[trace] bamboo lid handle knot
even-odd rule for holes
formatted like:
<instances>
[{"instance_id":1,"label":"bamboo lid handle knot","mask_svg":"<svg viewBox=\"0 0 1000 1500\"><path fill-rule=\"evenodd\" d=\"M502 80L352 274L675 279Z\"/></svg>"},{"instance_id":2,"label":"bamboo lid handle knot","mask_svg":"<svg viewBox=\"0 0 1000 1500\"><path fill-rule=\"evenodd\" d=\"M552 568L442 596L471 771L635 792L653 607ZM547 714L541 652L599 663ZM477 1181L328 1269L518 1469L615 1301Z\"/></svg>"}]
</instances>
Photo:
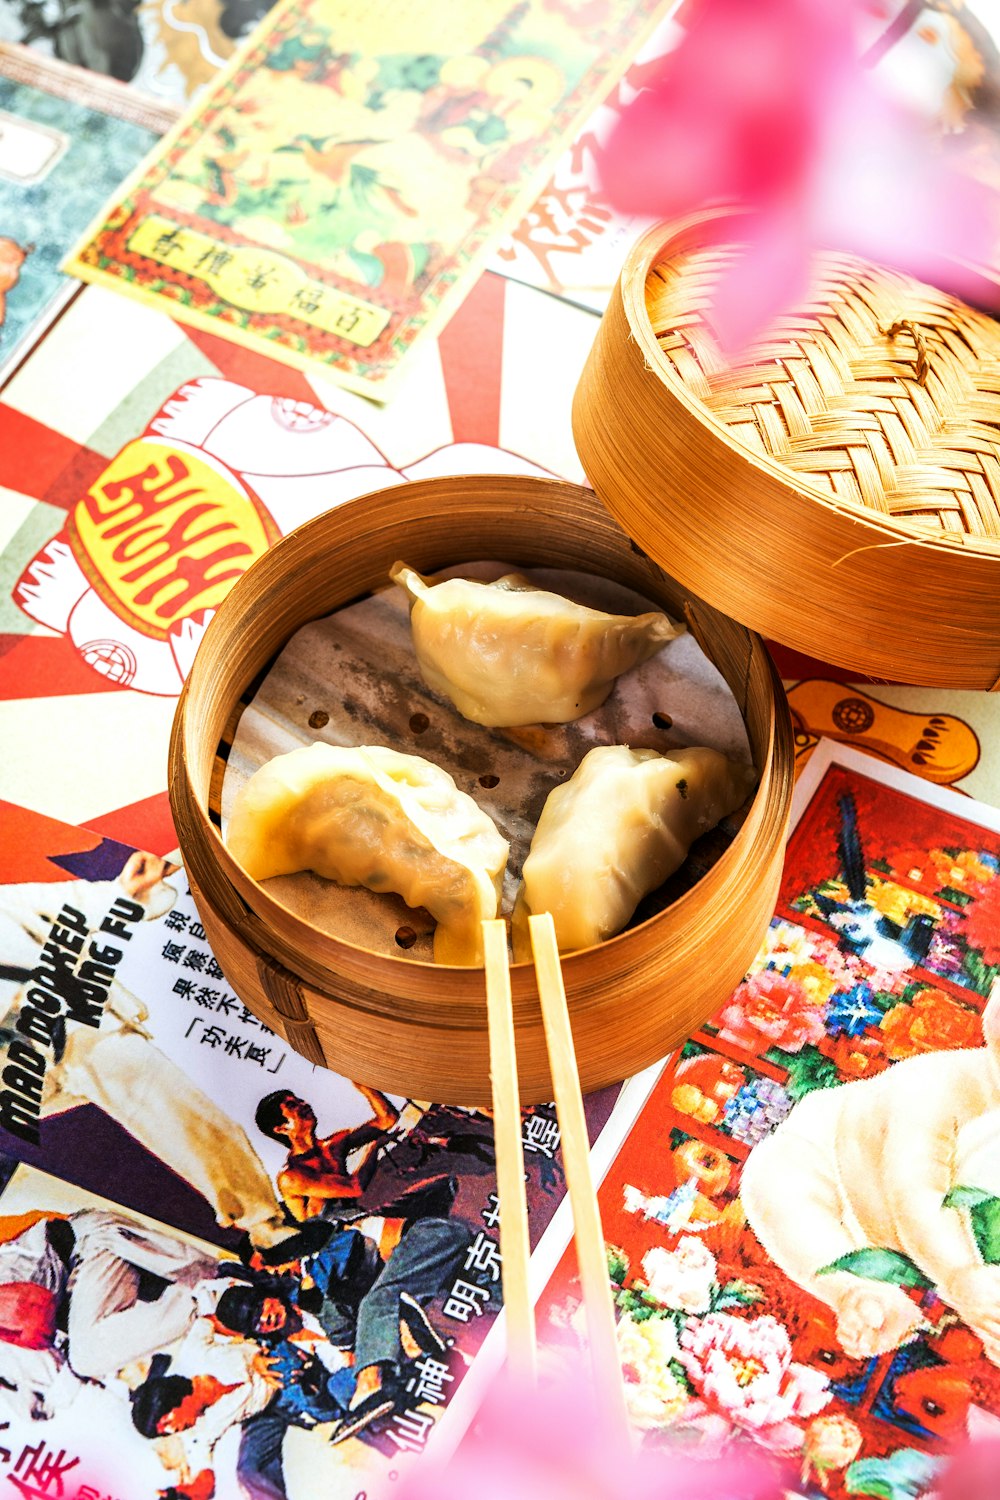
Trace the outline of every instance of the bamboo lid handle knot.
<instances>
[{"instance_id":1,"label":"bamboo lid handle knot","mask_svg":"<svg viewBox=\"0 0 1000 1500\"><path fill-rule=\"evenodd\" d=\"M918 323L908 318L899 318L887 326L880 324L879 329L886 337L893 339L902 331L908 332L914 340L916 355L915 379L920 386L926 386L929 370L929 348L925 337Z\"/></svg>"}]
</instances>

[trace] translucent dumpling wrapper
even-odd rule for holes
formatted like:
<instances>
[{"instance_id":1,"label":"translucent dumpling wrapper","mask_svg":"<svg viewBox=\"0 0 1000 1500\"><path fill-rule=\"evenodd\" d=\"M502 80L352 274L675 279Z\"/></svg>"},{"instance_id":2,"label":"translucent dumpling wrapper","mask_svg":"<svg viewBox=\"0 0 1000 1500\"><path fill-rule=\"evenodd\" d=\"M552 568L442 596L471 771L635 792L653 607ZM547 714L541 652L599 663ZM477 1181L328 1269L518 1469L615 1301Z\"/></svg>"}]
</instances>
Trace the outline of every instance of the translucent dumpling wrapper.
<instances>
[{"instance_id":1,"label":"translucent dumpling wrapper","mask_svg":"<svg viewBox=\"0 0 1000 1500\"><path fill-rule=\"evenodd\" d=\"M412 640L422 675L429 688L451 701L465 718L487 727L516 727L530 724L571 722L599 707L609 695L617 677L650 658L684 630L658 611L632 616L611 615L538 588L515 573L492 583L456 578L433 584L402 562L396 562L389 576L410 596Z\"/></svg>"},{"instance_id":2,"label":"translucent dumpling wrapper","mask_svg":"<svg viewBox=\"0 0 1000 1500\"><path fill-rule=\"evenodd\" d=\"M553 789L546 800L523 869L523 879L512 921L515 960L531 959L527 916L549 910L553 917L559 948L563 953L591 947L613 936L626 926L643 896L654 890L683 864L692 843L743 804L757 778L751 766L732 762L714 749L697 747L664 754L648 749L604 745L588 752L569 781Z\"/></svg>"},{"instance_id":3,"label":"translucent dumpling wrapper","mask_svg":"<svg viewBox=\"0 0 1000 1500\"><path fill-rule=\"evenodd\" d=\"M437 963L468 966L482 964L481 921L497 916L509 846L487 814L443 770L424 759L379 746L349 748L317 743L278 756L262 766L238 792L225 837L232 855L254 880L310 870L339 884L398 894L411 907L425 907L436 921L434 957Z\"/></svg>"}]
</instances>

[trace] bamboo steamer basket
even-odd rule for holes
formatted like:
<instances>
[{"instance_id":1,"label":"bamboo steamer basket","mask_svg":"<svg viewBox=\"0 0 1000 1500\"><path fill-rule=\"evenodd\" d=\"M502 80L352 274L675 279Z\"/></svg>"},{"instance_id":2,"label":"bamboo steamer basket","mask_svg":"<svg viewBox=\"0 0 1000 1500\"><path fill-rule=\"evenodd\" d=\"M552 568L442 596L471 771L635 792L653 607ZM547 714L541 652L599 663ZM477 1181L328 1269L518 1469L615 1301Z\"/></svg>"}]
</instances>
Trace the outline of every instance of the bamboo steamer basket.
<instances>
[{"instance_id":1,"label":"bamboo steamer basket","mask_svg":"<svg viewBox=\"0 0 1000 1500\"><path fill-rule=\"evenodd\" d=\"M781 317L733 367L722 358L710 327L712 287L738 251L741 212L723 209L652 228L636 245L625 264L576 392L573 417L575 442L589 480L628 533L684 585L766 637L866 676L928 686L994 690L1000 685L1000 324L954 298L905 275L842 254L817 257L810 297L794 314ZM979 272L981 299L996 306L997 282Z\"/></svg>"},{"instance_id":2,"label":"bamboo steamer basket","mask_svg":"<svg viewBox=\"0 0 1000 1500\"><path fill-rule=\"evenodd\" d=\"M397 556L426 572L487 555L517 564L573 569L605 576L640 592L686 622L733 691L742 712L760 781L741 829L707 874L665 911L598 947L570 955L562 963L582 1083L589 1090L621 1079L662 1056L711 1014L743 976L759 947L777 897L793 777L792 734L784 694L760 639L674 582L628 539L590 491L551 479L482 476L422 481L346 503L301 526L278 543L238 581L207 628L178 705L170 747L169 783L172 810L195 901L211 945L231 985L251 1010L306 1058L385 1091L447 1103L482 1105L490 1100L487 1022L483 971L441 967L367 951L316 929L281 905L235 863L222 841L217 810L224 762L236 719L274 657L298 628L384 585ZM552 1093L533 968L521 963L511 973L520 1080L524 1102L542 1102Z\"/></svg>"}]
</instances>

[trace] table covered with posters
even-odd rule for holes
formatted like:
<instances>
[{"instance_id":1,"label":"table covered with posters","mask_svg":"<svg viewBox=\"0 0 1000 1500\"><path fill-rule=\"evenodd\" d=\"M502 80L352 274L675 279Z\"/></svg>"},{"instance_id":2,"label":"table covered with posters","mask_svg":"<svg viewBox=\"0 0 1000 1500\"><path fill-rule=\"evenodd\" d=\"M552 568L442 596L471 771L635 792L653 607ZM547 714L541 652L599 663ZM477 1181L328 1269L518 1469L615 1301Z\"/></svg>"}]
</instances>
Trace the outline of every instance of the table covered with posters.
<instances>
[{"instance_id":1,"label":"table covered with posters","mask_svg":"<svg viewBox=\"0 0 1000 1500\"><path fill-rule=\"evenodd\" d=\"M389 44L349 5L280 6L220 73L239 36L266 7L188 0L98 18L98 6L49 18L12 4L1 25L0 72L0 1418L0 1496L127 1500L386 1495L423 1450L459 1441L503 1355L498 1209L489 1113L387 1095L307 1063L242 1005L209 947L176 849L166 790L166 745L176 701L204 627L226 589L187 547L190 497L215 508L242 570L280 535L337 502L432 475L511 472L585 480L570 435L571 397L624 248L643 225L614 214L596 186L595 147L680 34L669 3L493 3L479 35L467 19L446 48L418 3L404 6ZM1000 697L864 682L775 647L795 726L798 777L791 838L775 917L754 967L716 1016L661 1065L587 1101L631 1420L644 1444L679 1440L705 1454L753 1442L796 1463L804 1495L925 1495L950 1441L995 1428L1000 1411L998 1046L1000 955ZM555 1361L575 1362L582 1333L554 1108L525 1110L523 1133L541 1336ZM893 47L914 50L947 21L958 58L976 51L978 84L944 81L942 109L1000 81L996 50L977 18L910 5ZM409 176L384 148L400 131L410 143ZM157 146L190 99L196 113ZM85 286L58 269L69 252Z\"/></svg>"}]
</instances>

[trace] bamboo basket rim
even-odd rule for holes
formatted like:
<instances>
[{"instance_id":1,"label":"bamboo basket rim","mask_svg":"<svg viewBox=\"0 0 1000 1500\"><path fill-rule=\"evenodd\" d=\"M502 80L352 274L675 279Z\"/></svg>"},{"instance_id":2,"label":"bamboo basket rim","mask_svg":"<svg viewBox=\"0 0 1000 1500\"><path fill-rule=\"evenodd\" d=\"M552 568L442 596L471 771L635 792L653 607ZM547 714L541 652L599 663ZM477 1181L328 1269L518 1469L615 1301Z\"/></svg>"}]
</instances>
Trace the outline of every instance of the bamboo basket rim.
<instances>
[{"instance_id":1,"label":"bamboo basket rim","mask_svg":"<svg viewBox=\"0 0 1000 1500\"><path fill-rule=\"evenodd\" d=\"M323 947L343 958L357 954L378 967L388 963L394 971L442 977L442 998L449 972L467 977L483 971L474 966L443 966L376 951L326 932L290 910L243 870L230 852L209 811L211 777L203 790L195 785L192 770L205 749L197 741L211 686L204 678L206 655L202 647L237 626L242 614L246 578L281 580L286 554L297 552L315 533L323 531L330 515L352 506L366 506L372 535L397 531L391 515L396 489L372 491L303 522L268 549L234 585L209 624L177 703L170 753L170 800L181 794L187 813L195 818L200 835L207 840L230 887L268 929L273 930L275 912L285 932L296 935L304 953L322 954ZM671 902L665 911L682 917L699 902L705 880L723 879L763 832L772 837L787 820L790 783L775 802L770 794L789 770L774 753L792 733L779 711L784 693L773 662L761 642L760 647L773 689L767 711L766 743L762 767L750 747L758 782L746 804L748 816L727 847L691 888ZM562 492L591 503L597 515L632 541L592 489L550 476L465 474L414 481L406 486L407 493L450 484L518 489L527 484L539 494ZM607 958L663 917L659 912L600 944L562 956L564 970L587 966L595 953ZM282 645L259 661L249 655L241 665L241 698L263 668L271 663ZM539 507L506 496L508 510L534 513ZM574 1009L603 1003L595 996L574 998ZM531 961L511 964L513 974L531 975ZM299 621L293 631L332 612L326 610ZM728 684L744 719L747 710L732 686ZM740 626L752 644L760 638L746 626ZM294 589L294 573L289 573L285 588ZM684 594L695 597L692 591L671 579ZM474 560L456 555L454 562ZM711 661L711 652L699 641ZM765 821L777 826L765 829Z\"/></svg>"},{"instance_id":2,"label":"bamboo basket rim","mask_svg":"<svg viewBox=\"0 0 1000 1500\"><path fill-rule=\"evenodd\" d=\"M977 554L985 559L1000 558L1000 538L975 537L963 532L921 532L905 522L831 494L806 476L792 480L784 464L747 446L680 381L656 338L648 312L645 291L648 276L667 252L678 253L721 241L720 228L727 221L750 218L753 211L737 204L716 205L652 226L639 239L626 257L619 279L619 291L631 335L646 364L677 403L709 432L714 440L725 445L770 483L780 486L790 502L819 504L836 516L850 521L871 534L871 541L858 547L908 543L947 554ZM1000 291L1000 277L989 268L957 259L955 263L977 274ZM848 252L830 252L861 261Z\"/></svg>"}]
</instances>

